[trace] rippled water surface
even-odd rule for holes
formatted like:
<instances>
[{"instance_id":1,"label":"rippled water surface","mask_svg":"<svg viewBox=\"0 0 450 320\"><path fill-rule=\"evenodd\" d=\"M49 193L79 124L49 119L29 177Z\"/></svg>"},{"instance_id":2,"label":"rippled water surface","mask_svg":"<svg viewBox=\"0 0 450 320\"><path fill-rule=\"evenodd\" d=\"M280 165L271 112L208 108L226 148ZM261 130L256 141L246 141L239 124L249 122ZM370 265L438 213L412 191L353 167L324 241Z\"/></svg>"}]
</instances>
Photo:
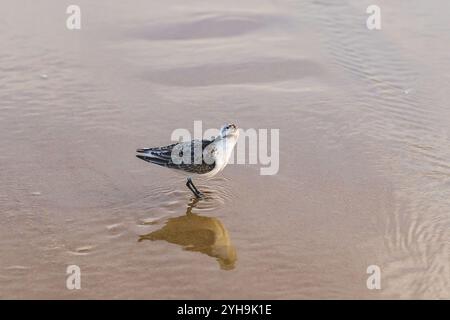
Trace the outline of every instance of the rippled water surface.
<instances>
[{"instance_id":1,"label":"rippled water surface","mask_svg":"<svg viewBox=\"0 0 450 320\"><path fill-rule=\"evenodd\" d=\"M18 1L3 1L0 17L0 216L0 298L450 298L450 134L450 30L448 1L378 1L382 11L382 30L370 32L366 27L366 8L372 1L260 1L252 0L217 2L191 1L78 1L82 11L82 30L70 31L65 28L67 1ZM202 120L204 129L218 127L230 121L243 128L275 128L280 130L280 170L275 176L260 176L260 165L229 165L222 174L197 186L208 195L204 200L194 201L182 178L170 171L135 159L135 148L168 144L174 128L193 129L193 120ZM74 264L81 268L81 290L66 290L66 266ZM378 265L381 270L381 290L367 290L367 266Z\"/></svg>"}]
</instances>

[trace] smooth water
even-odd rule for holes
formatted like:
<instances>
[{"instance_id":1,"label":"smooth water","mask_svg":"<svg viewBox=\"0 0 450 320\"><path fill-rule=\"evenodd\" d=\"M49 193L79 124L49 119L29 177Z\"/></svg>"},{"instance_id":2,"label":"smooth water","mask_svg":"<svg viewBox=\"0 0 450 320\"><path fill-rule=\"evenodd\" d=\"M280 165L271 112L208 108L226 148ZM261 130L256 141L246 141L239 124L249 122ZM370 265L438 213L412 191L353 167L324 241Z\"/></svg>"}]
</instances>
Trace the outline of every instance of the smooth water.
<instances>
[{"instance_id":1,"label":"smooth water","mask_svg":"<svg viewBox=\"0 0 450 320\"><path fill-rule=\"evenodd\" d=\"M70 31L65 26L67 1L19 1L3 1L0 21L0 298L286 298L450 298L450 132L450 30L448 1L379 1L383 29L371 32L366 27L368 1L267 1L245 0L216 3L200 1L77 1L82 11L82 30ZM279 174L260 176L260 165L231 165L211 181L197 183L208 198L195 202L181 177L170 171L135 158L135 148L169 144L172 131L177 128L193 129L193 120L202 120L205 130L232 121L242 128L280 129ZM66 289L66 267L75 264L81 268L81 290ZM377 264L381 270L381 290L368 290L366 268Z\"/></svg>"}]
</instances>

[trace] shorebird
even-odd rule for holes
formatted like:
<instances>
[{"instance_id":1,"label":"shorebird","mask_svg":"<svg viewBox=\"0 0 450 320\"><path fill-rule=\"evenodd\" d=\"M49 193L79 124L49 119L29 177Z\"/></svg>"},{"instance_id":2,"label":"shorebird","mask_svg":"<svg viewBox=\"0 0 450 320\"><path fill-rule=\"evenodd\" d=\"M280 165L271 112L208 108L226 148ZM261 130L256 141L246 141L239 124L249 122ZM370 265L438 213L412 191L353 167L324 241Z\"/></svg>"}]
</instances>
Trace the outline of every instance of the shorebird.
<instances>
[{"instance_id":1,"label":"shorebird","mask_svg":"<svg viewBox=\"0 0 450 320\"><path fill-rule=\"evenodd\" d=\"M239 135L239 132L235 124L227 124L222 127L218 136L209 140L194 140L172 144L167 146L159 147L136 149L137 157L145 161L176 170L188 174L186 185L198 199L204 195L197 189L192 180L192 176L197 175L207 178L211 178L224 169L228 162Z\"/></svg>"}]
</instances>

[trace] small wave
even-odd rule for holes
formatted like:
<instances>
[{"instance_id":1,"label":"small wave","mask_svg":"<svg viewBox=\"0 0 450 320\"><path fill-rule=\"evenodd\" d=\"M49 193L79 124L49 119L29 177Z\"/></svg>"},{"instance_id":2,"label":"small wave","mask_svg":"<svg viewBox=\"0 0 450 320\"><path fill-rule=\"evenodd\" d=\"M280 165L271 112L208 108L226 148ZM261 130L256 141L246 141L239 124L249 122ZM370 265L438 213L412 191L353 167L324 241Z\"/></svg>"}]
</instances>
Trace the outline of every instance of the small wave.
<instances>
[{"instance_id":1,"label":"small wave","mask_svg":"<svg viewBox=\"0 0 450 320\"><path fill-rule=\"evenodd\" d=\"M219 64L209 64L190 67L180 67L172 69L152 70L146 73L143 78L152 82L165 85L187 87L207 86L240 84L255 83L267 83L298 79L306 77L316 77L322 74L322 69L319 65L312 61L307 59L265 59L258 61L253 61L237 63Z\"/></svg>"},{"instance_id":2,"label":"small wave","mask_svg":"<svg viewBox=\"0 0 450 320\"><path fill-rule=\"evenodd\" d=\"M254 31L272 23L277 20L282 20L274 16L268 16L242 13L242 14L229 14L217 13L219 14L210 13L208 14L201 14L193 15L190 19L182 21L175 21L171 23L158 23L139 28L128 32L130 35L147 40L186 40L216 38L226 38L246 34Z\"/></svg>"}]
</instances>

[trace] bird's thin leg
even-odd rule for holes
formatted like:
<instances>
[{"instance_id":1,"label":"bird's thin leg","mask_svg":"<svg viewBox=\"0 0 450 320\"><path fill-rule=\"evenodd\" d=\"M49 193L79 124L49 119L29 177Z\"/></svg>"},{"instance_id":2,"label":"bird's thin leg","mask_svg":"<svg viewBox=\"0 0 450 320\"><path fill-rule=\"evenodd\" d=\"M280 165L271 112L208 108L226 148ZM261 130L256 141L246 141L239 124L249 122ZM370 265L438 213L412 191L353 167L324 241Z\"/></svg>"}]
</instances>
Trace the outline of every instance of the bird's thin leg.
<instances>
[{"instance_id":1,"label":"bird's thin leg","mask_svg":"<svg viewBox=\"0 0 450 320\"><path fill-rule=\"evenodd\" d=\"M186 185L197 198L201 198L200 197L198 190L195 187L192 182L192 180L193 179L189 178L188 177Z\"/></svg>"},{"instance_id":2,"label":"bird's thin leg","mask_svg":"<svg viewBox=\"0 0 450 320\"><path fill-rule=\"evenodd\" d=\"M190 189L197 198L201 198L203 195L202 193L198 191L198 190L193 183L191 178L190 177L186 179L188 180L187 181L186 186Z\"/></svg>"},{"instance_id":3,"label":"bird's thin leg","mask_svg":"<svg viewBox=\"0 0 450 320\"><path fill-rule=\"evenodd\" d=\"M197 196L202 197L203 195L203 193L199 191L193 183L191 179L191 184L195 191L197 195Z\"/></svg>"}]
</instances>

